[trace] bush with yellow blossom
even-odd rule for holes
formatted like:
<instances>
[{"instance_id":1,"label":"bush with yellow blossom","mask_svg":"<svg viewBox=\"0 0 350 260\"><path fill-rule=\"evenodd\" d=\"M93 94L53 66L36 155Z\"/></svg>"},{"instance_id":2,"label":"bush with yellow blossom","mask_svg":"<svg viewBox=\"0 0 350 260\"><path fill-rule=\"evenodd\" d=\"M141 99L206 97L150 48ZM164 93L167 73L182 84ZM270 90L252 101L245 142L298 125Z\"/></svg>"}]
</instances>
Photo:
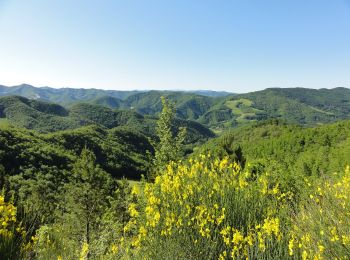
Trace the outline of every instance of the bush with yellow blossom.
<instances>
[{"instance_id":1,"label":"bush with yellow blossom","mask_svg":"<svg viewBox=\"0 0 350 260\"><path fill-rule=\"evenodd\" d=\"M3 194L0 195L0 259L11 259L20 257L22 253L26 250L25 244L23 242L26 234L24 230L21 226L21 223L18 224L16 216L17 210L15 206L10 202L6 202Z\"/></svg>"},{"instance_id":2,"label":"bush with yellow blossom","mask_svg":"<svg viewBox=\"0 0 350 260\"><path fill-rule=\"evenodd\" d=\"M348 166L343 173L328 177L313 184L306 179L305 180L313 188L307 200L301 203L301 209L294 219L293 229L290 236L289 247L289 254L292 256L298 256L304 259L348 259L350 255L350 224L349 220L350 214L350 168Z\"/></svg>"},{"instance_id":3,"label":"bush with yellow blossom","mask_svg":"<svg viewBox=\"0 0 350 260\"><path fill-rule=\"evenodd\" d=\"M286 238L281 224L286 222L287 201L291 195L287 192L282 192L275 177L266 173L256 177L248 170L242 170L238 164L230 161L226 158L221 160L210 158L210 155L201 155L197 158L188 160L188 162L170 163L165 171L157 176L154 183L144 183L141 190L139 203L129 205L131 220L124 228L125 237L132 236L131 244L133 257L141 256L152 259L181 258L179 259L244 258L268 257L277 258L288 256Z\"/></svg>"}]
</instances>

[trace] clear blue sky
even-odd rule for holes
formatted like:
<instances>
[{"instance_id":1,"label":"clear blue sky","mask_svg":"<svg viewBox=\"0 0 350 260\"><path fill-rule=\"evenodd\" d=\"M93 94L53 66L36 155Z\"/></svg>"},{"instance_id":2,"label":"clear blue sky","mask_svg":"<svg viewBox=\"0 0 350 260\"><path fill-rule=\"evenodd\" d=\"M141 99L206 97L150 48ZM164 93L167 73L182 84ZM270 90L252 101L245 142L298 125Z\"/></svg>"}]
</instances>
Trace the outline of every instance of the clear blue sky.
<instances>
[{"instance_id":1,"label":"clear blue sky","mask_svg":"<svg viewBox=\"0 0 350 260\"><path fill-rule=\"evenodd\" d=\"M245 92L272 87L300 87L317 88L350 87L350 0L225 0L94 0L0 0L0 84L9 85L28 83L37 86L98 88L111 89L201 89L224 90L235 92Z\"/></svg>"}]
</instances>

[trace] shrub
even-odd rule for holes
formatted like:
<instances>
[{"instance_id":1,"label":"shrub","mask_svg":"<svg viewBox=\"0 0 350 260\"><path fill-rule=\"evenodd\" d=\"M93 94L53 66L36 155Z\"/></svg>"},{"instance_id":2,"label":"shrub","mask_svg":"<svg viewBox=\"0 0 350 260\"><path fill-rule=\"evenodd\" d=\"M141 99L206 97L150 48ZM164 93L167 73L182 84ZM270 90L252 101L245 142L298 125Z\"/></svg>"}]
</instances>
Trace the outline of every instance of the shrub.
<instances>
[{"instance_id":1,"label":"shrub","mask_svg":"<svg viewBox=\"0 0 350 260\"><path fill-rule=\"evenodd\" d=\"M124 229L125 238L132 235L131 244L133 257L144 257L152 259L204 259L233 257L234 258L246 257L251 258L284 258L288 256L286 231L280 223L287 223L288 201L291 197L291 193L281 191L276 177L270 174L263 174L259 176L253 176L249 170L242 170L238 164L229 162L227 158L220 160L210 158L210 155L200 155L199 158L180 163L170 163L164 172L157 176L154 183L144 183L141 190L139 202L130 204L129 211L132 218ZM126 245L123 238L120 248Z\"/></svg>"},{"instance_id":2,"label":"shrub","mask_svg":"<svg viewBox=\"0 0 350 260\"><path fill-rule=\"evenodd\" d=\"M342 174L334 174L333 178L325 178L313 184L309 183L312 189L307 200L302 201L300 211L294 218L294 223L289 244L289 255L300 255L304 259L314 258L315 259L348 259L350 255L350 225L349 221L350 209L350 170L349 165Z\"/></svg>"},{"instance_id":3,"label":"shrub","mask_svg":"<svg viewBox=\"0 0 350 260\"><path fill-rule=\"evenodd\" d=\"M4 197L1 193L0 198L0 259L18 259L21 255L25 253L26 249L26 246L31 246L24 243L25 239L26 233L24 229L22 228L21 223L17 223L16 215L17 211L16 207L10 202L6 202Z\"/></svg>"}]
</instances>

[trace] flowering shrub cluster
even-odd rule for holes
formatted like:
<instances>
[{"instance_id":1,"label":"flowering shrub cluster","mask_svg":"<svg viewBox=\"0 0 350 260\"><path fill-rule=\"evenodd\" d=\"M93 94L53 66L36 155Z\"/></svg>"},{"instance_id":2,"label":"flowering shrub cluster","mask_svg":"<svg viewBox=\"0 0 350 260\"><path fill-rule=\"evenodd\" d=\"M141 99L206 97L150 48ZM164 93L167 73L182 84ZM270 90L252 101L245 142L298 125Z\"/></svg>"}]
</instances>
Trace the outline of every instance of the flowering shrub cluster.
<instances>
[{"instance_id":1,"label":"flowering shrub cluster","mask_svg":"<svg viewBox=\"0 0 350 260\"><path fill-rule=\"evenodd\" d=\"M288 206L287 202L291 194L281 191L277 182L268 174L256 176L248 170L243 171L237 163L229 162L227 158L220 160L210 158L210 155L201 155L200 157L185 163L170 163L165 172L157 176L154 183L145 183L141 189L140 200L138 204L133 203L129 205L130 221L124 228L125 235L133 235L131 244L135 252L139 252L150 257L171 257L222 258L244 256L248 258L276 254L275 250L270 250L274 245L279 243L285 238L281 227L281 218L285 217L282 213Z\"/></svg>"},{"instance_id":2,"label":"flowering shrub cluster","mask_svg":"<svg viewBox=\"0 0 350 260\"><path fill-rule=\"evenodd\" d=\"M16 223L16 207L11 203L5 202L4 197L5 196L0 195L0 236L3 237L13 237L14 233L13 232L13 228Z\"/></svg>"},{"instance_id":3,"label":"flowering shrub cluster","mask_svg":"<svg viewBox=\"0 0 350 260\"><path fill-rule=\"evenodd\" d=\"M26 231L22 226L17 220L16 216L17 212L17 208L13 204L12 202L6 202L4 197L1 193L0 198L0 257L5 259L9 259L15 255L18 256L29 249L31 245L30 243L23 243L26 235Z\"/></svg>"},{"instance_id":4,"label":"flowering shrub cluster","mask_svg":"<svg viewBox=\"0 0 350 260\"><path fill-rule=\"evenodd\" d=\"M350 224L349 220L350 214L350 169L348 166L345 171L341 175L335 174L333 178L322 180L313 185L313 189L311 192L307 201L302 203L301 208L298 214L295 218L290 240L289 243L289 254L292 256L299 253L303 259L347 259L350 254Z\"/></svg>"},{"instance_id":5,"label":"flowering shrub cluster","mask_svg":"<svg viewBox=\"0 0 350 260\"><path fill-rule=\"evenodd\" d=\"M312 180L305 178L300 187L303 193L291 192L289 185L293 181L278 173L267 173L254 171L255 167L247 163L244 169L237 163L226 158L221 159L213 158L209 155L201 155L186 161L176 163L172 162L160 173L155 178L153 182L142 182L134 185L126 204L120 205L126 210L125 221L114 231L110 229L105 233L116 234L107 247L103 247L99 255L106 259L348 259L350 255L350 225L348 220L350 213L350 166L344 172ZM94 259L98 256L92 254L93 243L88 244L86 240L77 240L75 244L67 240L68 235L60 225L42 226L30 242L14 246L10 243L12 238L25 237L26 233L16 218L16 208L11 202L5 202L4 197L0 195L0 252L18 247L22 257L30 258L34 251L39 259Z\"/></svg>"}]
</instances>

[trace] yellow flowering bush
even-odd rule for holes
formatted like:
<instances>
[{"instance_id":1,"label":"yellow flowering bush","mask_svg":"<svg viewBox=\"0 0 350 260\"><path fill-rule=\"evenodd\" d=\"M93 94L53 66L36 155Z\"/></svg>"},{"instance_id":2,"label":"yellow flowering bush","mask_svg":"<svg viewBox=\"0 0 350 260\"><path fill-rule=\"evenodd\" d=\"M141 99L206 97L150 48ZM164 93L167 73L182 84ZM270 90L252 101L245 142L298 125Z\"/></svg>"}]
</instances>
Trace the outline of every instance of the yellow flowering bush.
<instances>
[{"instance_id":1,"label":"yellow flowering bush","mask_svg":"<svg viewBox=\"0 0 350 260\"><path fill-rule=\"evenodd\" d=\"M291 256L299 255L304 259L348 259L350 254L350 224L349 220L350 214L350 170L349 165L341 175L335 174L333 178L328 178L313 185L313 189L306 202L302 203L301 208L298 214L295 218L293 228L290 237L288 248Z\"/></svg>"},{"instance_id":2,"label":"yellow flowering bush","mask_svg":"<svg viewBox=\"0 0 350 260\"><path fill-rule=\"evenodd\" d=\"M83 242L81 250L79 260L84 260L88 259L89 250L89 246L87 242L85 240L84 243Z\"/></svg>"},{"instance_id":3,"label":"yellow flowering bush","mask_svg":"<svg viewBox=\"0 0 350 260\"><path fill-rule=\"evenodd\" d=\"M125 236L133 235L131 244L134 253L153 258L189 258L203 259L210 258L220 258L220 259L241 257L252 258L265 255L273 257L275 253L282 254L280 250L274 250L284 237L281 228L281 218L288 205L287 200L291 194L282 192L279 187L279 183L274 180L273 176L266 174L255 176L248 170L243 171L238 164L227 159L213 159L208 155L200 155L198 159L191 159L187 162L170 163L165 171L157 176L154 183L144 183L140 192L139 204L129 204L130 222L125 226L124 231ZM285 249L285 254L289 251Z\"/></svg>"},{"instance_id":4,"label":"yellow flowering bush","mask_svg":"<svg viewBox=\"0 0 350 260\"><path fill-rule=\"evenodd\" d=\"M21 254L28 250L30 246L30 243L26 244L25 245L24 241L26 234L24 229L21 224L17 220L16 213L17 215L17 209L12 202L6 202L3 193L0 196L0 256L9 259L14 257L18 257Z\"/></svg>"},{"instance_id":5,"label":"yellow flowering bush","mask_svg":"<svg viewBox=\"0 0 350 260\"><path fill-rule=\"evenodd\" d=\"M16 222L16 207L11 203L5 202L4 197L3 195L0 195L0 236L3 237L11 237L14 235L13 230L13 228Z\"/></svg>"}]
</instances>

